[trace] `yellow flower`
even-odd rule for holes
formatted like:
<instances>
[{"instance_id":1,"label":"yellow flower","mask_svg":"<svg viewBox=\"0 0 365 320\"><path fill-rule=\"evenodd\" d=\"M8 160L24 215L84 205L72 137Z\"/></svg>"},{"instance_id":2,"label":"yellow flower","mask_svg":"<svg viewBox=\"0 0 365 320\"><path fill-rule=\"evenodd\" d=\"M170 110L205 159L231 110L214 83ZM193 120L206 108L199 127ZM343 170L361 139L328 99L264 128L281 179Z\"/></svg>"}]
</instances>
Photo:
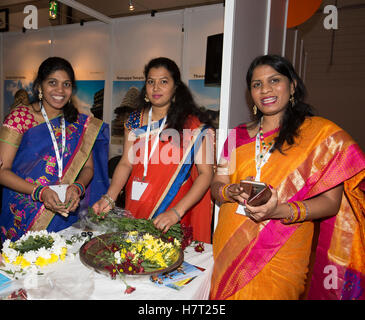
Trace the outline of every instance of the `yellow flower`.
<instances>
[{"instance_id":1,"label":"yellow flower","mask_svg":"<svg viewBox=\"0 0 365 320\"><path fill-rule=\"evenodd\" d=\"M18 256L17 256L16 260L14 262L15 265L20 265L23 259L23 257L24 256L20 255Z\"/></svg>"},{"instance_id":2,"label":"yellow flower","mask_svg":"<svg viewBox=\"0 0 365 320\"><path fill-rule=\"evenodd\" d=\"M42 257L38 257L35 262L35 264L41 267L43 267L43 266L47 265L46 261L47 260Z\"/></svg>"},{"instance_id":3,"label":"yellow flower","mask_svg":"<svg viewBox=\"0 0 365 320\"><path fill-rule=\"evenodd\" d=\"M9 258L6 256L7 255L3 253L2 255L6 263L10 263L10 262Z\"/></svg>"},{"instance_id":4,"label":"yellow flower","mask_svg":"<svg viewBox=\"0 0 365 320\"><path fill-rule=\"evenodd\" d=\"M21 267L24 268L30 265L31 265L31 263L25 259L23 258L21 262Z\"/></svg>"},{"instance_id":5,"label":"yellow flower","mask_svg":"<svg viewBox=\"0 0 365 320\"><path fill-rule=\"evenodd\" d=\"M58 257L56 254L51 254L51 258L47 259L46 262L48 264L54 263L54 262L58 261L59 258Z\"/></svg>"},{"instance_id":6,"label":"yellow flower","mask_svg":"<svg viewBox=\"0 0 365 320\"><path fill-rule=\"evenodd\" d=\"M67 248L65 247L63 247L61 251L60 259L63 261L64 261L67 253Z\"/></svg>"}]
</instances>

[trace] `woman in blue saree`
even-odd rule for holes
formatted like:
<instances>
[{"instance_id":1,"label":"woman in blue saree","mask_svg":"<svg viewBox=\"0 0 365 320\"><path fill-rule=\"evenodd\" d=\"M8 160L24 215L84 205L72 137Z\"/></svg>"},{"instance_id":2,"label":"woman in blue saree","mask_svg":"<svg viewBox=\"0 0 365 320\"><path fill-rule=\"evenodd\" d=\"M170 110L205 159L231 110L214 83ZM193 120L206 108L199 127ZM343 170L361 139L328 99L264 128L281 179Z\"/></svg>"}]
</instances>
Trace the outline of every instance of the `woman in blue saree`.
<instances>
[{"instance_id":1,"label":"woman in blue saree","mask_svg":"<svg viewBox=\"0 0 365 320\"><path fill-rule=\"evenodd\" d=\"M28 231L43 230L58 232L77 222L79 211L95 202L107 190L108 182L107 161L109 138L109 129L101 120L79 113L72 103L71 97L76 88L74 72L69 62L59 57L52 57L45 60L39 68L37 77L33 86L34 95L38 100L29 106L21 105L12 110L5 120L0 130L0 157L3 161L3 166L0 171L0 183L4 186L2 208L0 216L0 232L2 240L9 239L15 241Z\"/></svg>"}]
</instances>

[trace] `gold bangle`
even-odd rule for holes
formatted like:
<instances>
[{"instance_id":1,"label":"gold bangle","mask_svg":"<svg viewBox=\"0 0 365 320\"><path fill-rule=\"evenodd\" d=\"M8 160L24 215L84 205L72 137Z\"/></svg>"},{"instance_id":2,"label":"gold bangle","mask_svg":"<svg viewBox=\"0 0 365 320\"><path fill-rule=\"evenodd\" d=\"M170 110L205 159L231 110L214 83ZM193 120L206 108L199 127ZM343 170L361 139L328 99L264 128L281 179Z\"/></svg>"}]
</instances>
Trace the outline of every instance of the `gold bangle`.
<instances>
[{"instance_id":1,"label":"gold bangle","mask_svg":"<svg viewBox=\"0 0 365 320\"><path fill-rule=\"evenodd\" d=\"M289 224L293 222L295 214L295 212L291 203L290 202L286 202L287 206L288 205L290 212L290 216L287 218L280 219L282 220L280 221L284 224Z\"/></svg>"},{"instance_id":2,"label":"gold bangle","mask_svg":"<svg viewBox=\"0 0 365 320\"><path fill-rule=\"evenodd\" d=\"M225 195L225 193L226 189L232 184L227 184L223 186L221 193L221 195L224 201L231 202L231 199Z\"/></svg>"}]
</instances>

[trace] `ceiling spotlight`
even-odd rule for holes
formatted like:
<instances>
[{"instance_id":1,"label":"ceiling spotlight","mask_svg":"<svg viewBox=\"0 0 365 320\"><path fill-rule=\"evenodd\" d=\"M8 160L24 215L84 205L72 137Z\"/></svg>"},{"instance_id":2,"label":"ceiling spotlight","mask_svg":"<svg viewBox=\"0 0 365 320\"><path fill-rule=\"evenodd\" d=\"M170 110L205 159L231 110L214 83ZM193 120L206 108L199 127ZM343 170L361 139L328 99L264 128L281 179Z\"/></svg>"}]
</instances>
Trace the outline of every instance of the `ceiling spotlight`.
<instances>
[{"instance_id":1,"label":"ceiling spotlight","mask_svg":"<svg viewBox=\"0 0 365 320\"><path fill-rule=\"evenodd\" d=\"M132 0L129 0L129 11L134 11L135 7L134 9L134 6L132 2Z\"/></svg>"}]
</instances>

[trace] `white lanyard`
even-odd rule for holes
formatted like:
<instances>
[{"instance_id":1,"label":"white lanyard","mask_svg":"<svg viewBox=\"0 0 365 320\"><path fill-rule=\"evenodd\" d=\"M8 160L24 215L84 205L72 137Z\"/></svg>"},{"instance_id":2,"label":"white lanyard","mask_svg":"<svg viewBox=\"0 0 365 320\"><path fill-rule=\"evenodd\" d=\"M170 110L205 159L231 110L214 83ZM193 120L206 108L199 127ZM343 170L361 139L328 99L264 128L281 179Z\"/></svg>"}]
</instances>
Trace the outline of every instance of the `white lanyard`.
<instances>
[{"instance_id":1,"label":"white lanyard","mask_svg":"<svg viewBox=\"0 0 365 320\"><path fill-rule=\"evenodd\" d=\"M256 171L256 175L255 179L256 181L260 181L261 174L261 170L263 166L267 163L272 153L271 154L271 149L272 151L274 144L262 157L260 162L259 156L261 155L260 150L260 133L257 133L256 137L255 154Z\"/></svg>"},{"instance_id":2,"label":"white lanyard","mask_svg":"<svg viewBox=\"0 0 365 320\"><path fill-rule=\"evenodd\" d=\"M145 140L144 164L144 169L143 178L147 177L148 163L152 156L157 146L159 139L160 134L162 131L164 127L166 122L167 116L165 116L160 126L156 137L152 146L150 155L148 157L148 149L149 137L151 129L152 115L152 108L151 106L149 113L148 119L148 123Z\"/></svg>"},{"instance_id":3,"label":"white lanyard","mask_svg":"<svg viewBox=\"0 0 365 320\"><path fill-rule=\"evenodd\" d=\"M61 180L63 172L63 154L65 149L66 139L65 121L64 116L61 117L61 121L62 141L62 150L61 154L60 154L58 146L57 141L50 123L46 112L45 111L42 103L40 102L41 107L41 111L47 125L55 151L58 167L58 175L59 181Z\"/></svg>"}]
</instances>

